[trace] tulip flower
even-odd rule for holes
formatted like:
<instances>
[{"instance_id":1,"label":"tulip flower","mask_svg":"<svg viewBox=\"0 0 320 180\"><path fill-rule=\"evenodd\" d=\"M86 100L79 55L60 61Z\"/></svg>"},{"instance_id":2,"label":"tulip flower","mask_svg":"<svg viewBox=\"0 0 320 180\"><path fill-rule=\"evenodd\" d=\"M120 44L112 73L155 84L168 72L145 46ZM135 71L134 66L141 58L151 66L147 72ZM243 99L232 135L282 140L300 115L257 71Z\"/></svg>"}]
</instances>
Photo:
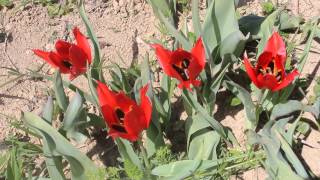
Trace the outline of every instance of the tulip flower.
<instances>
[{"instance_id":1,"label":"tulip flower","mask_svg":"<svg viewBox=\"0 0 320 180\"><path fill-rule=\"evenodd\" d=\"M114 138L119 137L126 139L130 141L135 141L139 139L139 135L143 130L148 128L150 123L152 111L152 105L149 98L146 94L148 89L148 84L140 89L140 99L141 103L139 105L133 100L127 96L122 92L117 93L110 90L104 83L98 82L97 89L98 97L102 113L103 116L109 128L109 135Z\"/></svg>"},{"instance_id":2,"label":"tulip flower","mask_svg":"<svg viewBox=\"0 0 320 180\"><path fill-rule=\"evenodd\" d=\"M40 57L49 64L53 67L59 69L61 73L66 74L70 74L70 78L71 80L80 75L86 72L87 63L91 64L92 59L91 55L91 51L89 43L86 37L80 32L78 28L74 28L73 31L76 41L76 45L62 40L58 40L55 45L56 51L45 52L37 49L33 50L36 55Z\"/></svg>"},{"instance_id":3,"label":"tulip flower","mask_svg":"<svg viewBox=\"0 0 320 180\"><path fill-rule=\"evenodd\" d=\"M299 74L296 68L290 74L286 74L285 70L286 54L286 49L285 44L278 32L274 32L268 41L263 51L259 57L255 67L252 67L245 52L244 57L244 65L247 73L249 77L256 86L261 89L269 89L273 91L273 92L278 91L284 88L290 84L295 78Z\"/></svg>"},{"instance_id":4,"label":"tulip flower","mask_svg":"<svg viewBox=\"0 0 320 180\"><path fill-rule=\"evenodd\" d=\"M174 51L167 50L162 45L156 44L150 45L155 49L155 53L160 64L166 74L171 77L176 78L180 82L178 85L179 88L186 88L190 90L190 85L197 86L201 85L201 81L197 79L198 76L205 67L205 52L201 38L199 38L195 44L191 52L186 51L180 48Z\"/></svg>"}]
</instances>

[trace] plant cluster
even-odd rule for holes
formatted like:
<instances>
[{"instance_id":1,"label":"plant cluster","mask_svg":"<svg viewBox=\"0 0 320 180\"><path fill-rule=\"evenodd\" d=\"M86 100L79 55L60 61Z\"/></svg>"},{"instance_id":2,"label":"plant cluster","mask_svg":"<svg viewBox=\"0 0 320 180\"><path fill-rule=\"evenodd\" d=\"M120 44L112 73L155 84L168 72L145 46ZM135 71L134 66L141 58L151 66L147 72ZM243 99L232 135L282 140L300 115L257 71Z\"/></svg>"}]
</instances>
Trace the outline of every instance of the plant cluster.
<instances>
[{"instance_id":1,"label":"plant cluster","mask_svg":"<svg viewBox=\"0 0 320 180\"><path fill-rule=\"evenodd\" d=\"M250 15L238 18L236 13L237 1L227 0L207 0L206 16L201 21L198 0L191 0L192 31L188 28L187 21L181 30L177 28L177 18L176 0L148 0L160 22L160 26L171 38L149 41L150 47L155 53L157 64L151 64L148 53L139 65L134 63L127 69L115 65L109 69L111 78L106 80L103 75L103 62L98 41L85 13L82 0L78 6L80 15L86 27L87 34L91 41L76 27L73 30L75 43L58 40L55 45L55 50L48 52L37 49L33 52L48 64L56 69L54 77L32 72L23 75L44 78L53 81L53 93L45 104L41 115L23 111L22 115L25 125L25 131L31 135L42 140L41 145L32 145L32 152L42 153L46 165L40 178L63 179L119 179L123 178L136 179L226 179L235 174L258 167L263 166L271 179L308 179L316 177L302 162L294 148L300 144L296 137L300 134L307 134L311 127L302 118L303 112L310 112L319 123L320 103L319 84L314 87L315 94L311 103L305 105L299 98L291 99L291 95L303 91L300 86L301 82L299 78L307 59L313 39L319 31L318 20L304 21L300 18L291 15L287 10L279 8L270 10L268 5L266 11L269 15L265 17ZM78 150L71 142L81 144L89 137L89 127L104 129L114 141L121 156L118 167L97 167L92 160ZM215 104L222 91L233 93L232 104L236 106L242 103L245 113L245 132L248 142L241 148L231 129L224 126L215 117ZM12 157L25 156L14 148L7 159L0 158L7 166L0 166L6 178L11 179L17 175L34 178L34 173L21 169L21 162L11 161ZM290 32L305 33L306 46L302 54L294 54L293 49L298 44L295 38L288 39ZM62 78L61 74L67 74L71 80L84 75L91 90L86 92L69 81ZM178 133L175 129L179 129L186 135L182 144L173 144ZM177 128L181 112L185 112L187 117L181 126ZM65 93L66 87L74 92L74 96L69 100ZM57 112L62 123L57 127L53 127ZM92 104L98 111L92 112L87 110L88 104ZM180 151L173 151L173 145L185 147ZM189 2L179 1L184 4Z\"/></svg>"}]
</instances>

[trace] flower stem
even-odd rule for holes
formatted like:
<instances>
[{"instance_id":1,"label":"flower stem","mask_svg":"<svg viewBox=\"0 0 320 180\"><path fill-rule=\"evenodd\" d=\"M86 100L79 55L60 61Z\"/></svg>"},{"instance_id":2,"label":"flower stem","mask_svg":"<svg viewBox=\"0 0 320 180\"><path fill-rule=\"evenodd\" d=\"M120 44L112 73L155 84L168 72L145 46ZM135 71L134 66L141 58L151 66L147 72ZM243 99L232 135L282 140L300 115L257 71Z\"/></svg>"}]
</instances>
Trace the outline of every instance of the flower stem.
<instances>
[{"instance_id":1,"label":"flower stem","mask_svg":"<svg viewBox=\"0 0 320 180\"><path fill-rule=\"evenodd\" d=\"M144 161L146 169L146 176L149 178L147 179L151 179L151 173L150 175L151 168L147 155L146 151L143 145L142 139L141 138L137 141L138 143L140 148Z\"/></svg>"}]
</instances>

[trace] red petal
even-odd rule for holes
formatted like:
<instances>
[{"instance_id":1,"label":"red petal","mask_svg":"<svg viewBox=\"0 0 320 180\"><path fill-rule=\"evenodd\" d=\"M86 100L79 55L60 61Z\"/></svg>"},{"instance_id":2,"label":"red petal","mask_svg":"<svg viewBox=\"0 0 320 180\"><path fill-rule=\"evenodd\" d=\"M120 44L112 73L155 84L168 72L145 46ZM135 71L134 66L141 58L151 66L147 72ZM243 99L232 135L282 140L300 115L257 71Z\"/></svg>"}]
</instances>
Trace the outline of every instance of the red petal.
<instances>
[{"instance_id":1,"label":"red petal","mask_svg":"<svg viewBox=\"0 0 320 180\"><path fill-rule=\"evenodd\" d=\"M258 61L256 67L257 68L261 67L263 68L267 68L267 67L269 64L275 57L272 56L272 53L268 52L264 52L259 56Z\"/></svg>"},{"instance_id":2,"label":"red petal","mask_svg":"<svg viewBox=\"0 0 320 180\"><path fill-rule=\"evenodd\" d=\"M64 59L56 53L54 52L50 52L49 57L52 61L53 62L56 64L57 64L58 67L61 72L62 73L67 74L71 73L70 70L71 69L66 68L64 64L63 63Z\"/></svg>"},{"instance_id":3,"label":"red petal","mask_svg":"<svg viewBox=\"0 0 320 180\"><path fill-rule=\"evenodd\" d=\"M264 88L271 89L271 90L278 85L278 83L276 79L273 75L266 74L266 75L259 74L257 77L257 79L259 83L262 86L258 88Z\"/></svg>"},{"instance_id":4,"label":"red petal","mask_svg":"<svg viewBox=\"0 0 320 180\"><path fill-rule=\"evenodd\" d=\"M145 118L145 122L143 122L144 126L144 128L148 128L150 123L152 112L152 106L151 102L149 98L146 94L148 90L149 84L145 85L142 89L141 87L140 94L141 103L140 106L141 110L144 111Z\"/></svg>"},{"instance_id":5,"label":"red petal","mask_svg":"<svg viewBox=\"0 0 320 180\"><path fill-rule=\"evenodd\" d=\"M105 105L101 107L102 114L104 119L108 126L110 128L112 124L117 124L118 122L115 116L114 115L113 110L110 106L106 105Z\"/></svg>"},{"instance_id":6,"label":"red petal","mask_svg":"<svg viewBox=\"0 0 320 180\"><path fill-rule=\"evenodd\" d=\"M281 83L279 85L272 89L272 91L276 91L280 90L285 87L289 85L295 78L295 77L299 75L299 71L298 73L297 69L294 70L286 76L285 77Z\"/></svg>"},{"instance_id":7,"label":"red petal","mask_svg":"<svg viewBox=\"0 0 320 180\"><path fill-rule=\"evenodd\" d=\"M131 111L127 112L125 116L124 122L124 126L128 132L128 136L125 138L133 141L137 140L140 134L145 128L144 119L145 121L145 115L141 109L137 106L133 107L132 107Z\"/></svg>"},{"instance_id":8,"label":"red petal","mask_svg":"<svg viewBox=\"0 0 320 180\"><path fill-rule=\"evenodd\" d=\"M283 40L279 34L278 32L274 32L270 38L269 39L264 49L264 52L268 52L272 53L273 58L274 57L279 56L282 63L285 63L286 57L286 49L285 44Z\"/></svg>"},{"instance_id":9,"label":"red petal","mask_svg":"<svg viewBox=\"0 0 320 180\"><path fill-rule=\"evenodd\" d=\"M121 110L126 113L126 112L130 111L130 108L134 107L132 106L137 106L136 102L134 101L123 93L124 92L120 92L115 95L116 106L119 107L120 107Z\"/></svg>"},{"instance_id":10,"label":"red petal","mask_svg":"<svg viewBox=\"0 0 320 180\"><path fill-rule=\"evenodd\" d=\"M190 65L190 75L192 79L195 79L200 73L204 68L205 66L206 61L205 60L205 50L203 44L201 36L197 41L191 52L192 56L193 56L193 60Z\"/></svg>"},{"instance_id":11,"label":"red petal","mask_svg":"<svg viewBox=\"0 0 320 180\"><path fill-rule=\"evenodd\" d=\"M41 58L54 67L57 68L59 65L49 57L51 52L47 52L40 50L36 49L32 51L34 52L34 53Z\"/></svg>"},{"instance_id":12,"label":"red petal","mask_svg":"<svg viewBox=\"0 0 320 180\"><path fill-rule=\"evenodd\" d=\"M77 76L81 74L86 72L86 66L87 68L86 61L86 56L82 49L75 45L72 45L69 50L69 60L72 65L71 70L71 72L73 76Z\"/></svg>"},{"instance_id":13,"label":"red petal","mask_svg":"<svg viewBox=\"0 0 320 180\"><path fill-rule=\"evenodd\" d=\"M162 47L161 45L157 44L152 44L151 47L155 49L155 53L159 62L161 67L162 67L164 71L168 76L175 77L177 76L177 74L173 68L171 67L172 63L172 51L170 51Z\"/></svg>"},{"instance_id":14,"label":"red petal","mask_svg":"<svg viewBox=\"0 0 320 180\"><path fill-rule=\"evenodd\" d=\"M259 83L258 84L257 76L255 70L251 65L248 59L246 52L244 54L244 65L247 73L252 82L259 88L261 87Z\"/></svg>"},{"instance_id":15,"label":"red petal","mask_svg":"<svg viewBox=\"0 0 320 180\"><path fill-rule=\"evenodd\" d=\"M88 41L86 37L87 36L85 36L81 33L77 27L73 29L73 31L75 38L77 42L77 44L85 53L88 60L89 64L91 64L92 58L90 46Z\"/></svg>"},{"instance_id":16,"label":"red petal","mask_svg":"<svg viewBox=\"0 0 320 180\"><path fill-rule=\"evenodd\" d=\"M100 106L102 107L106 105L110 106L111 108L115 108L117 105L115 95L116 94L109 90L108 86L104 84L99 81L97 81L97 92Z\"/></svg>"},{"instance_id":17,"label":"red petal","mask_svg":"<svg viewBox=\"0 0 320 180\"><path fill-rule=\"evenodd\" d=\"M58 54L64 59L68 59L69 55L69 48L70 48L72 44L61 40L58 40L55 45L55 47L57 51Z\"/></svg>"}]
</instances>

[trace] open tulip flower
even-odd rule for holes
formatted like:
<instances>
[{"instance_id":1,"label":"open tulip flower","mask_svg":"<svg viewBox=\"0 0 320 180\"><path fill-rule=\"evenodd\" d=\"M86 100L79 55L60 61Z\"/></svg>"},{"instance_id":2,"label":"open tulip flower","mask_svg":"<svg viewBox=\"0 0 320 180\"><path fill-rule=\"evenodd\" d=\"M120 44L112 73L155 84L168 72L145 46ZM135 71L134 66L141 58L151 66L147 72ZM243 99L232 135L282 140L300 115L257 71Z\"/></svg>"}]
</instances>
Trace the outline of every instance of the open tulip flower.
<instances>
[{"instance_id":1,"label":"open tulip flower","mask_svg":"<svg viewBox=\"0 0 320 180\"><path fill-rule=\"evenodd\" d=\"M91 51L89 43L86 37L80 32L78 28L74 28L73 31L76 41L76 45L62 40L58 40L55 45L56 51L45 52L37 49L33 50L36 55L40 57L52 66L59 69L61 73L70 74L70 78L71 80L81 74L86 72L87 63L91 64L92 59L91 55Z\"/></svg>"},{"instance_id":2,"label":"open tulip flower","mask_svg":"<svg viewBox=\"0 0 320 180\"><path fill-rule=\"evenodd\" d=\"M152 110L152 106L150 101L146 94L148 89L148 84L140 89L140 98L141 102L139 106L135 101L131 99L122 92L116 93L110 90L104 83L98 82L97 89L98 96L103 116L109 128L109 135L114 138L119 137L134 141L138 140L140 134L143 130L148 128L150 122Z\"/></svg>"},{"instance_id":3,"label":"open tulip flower","mask_svg":"<svg viewBox=\"0 0 320 180\"><path fill-rule=\"evenodd\" d=\"M293 70L290 74L286 74L285 70L286 54L286 49L285 44L278 32L274 32L272 36L269 39L264 50L258 59L256 66L252 67L245 52L244 57L244 63L246 71L249 77L256 86L261 89L269 89L274 92L280 90L285 87L289 85L299 73L298 73L297 69Z\"/></svg>"},{"instance_id":4,"label":"open tulip flower","mask_svg":"<svg viewBox=\"0 0 320 180\"><path fill-rule=\"evenodd\" d=\"M189 52L179 48L175 51L171 51L166 49L162 46L158 44L151 45L155 50L156 55L159 62L165 73L169 76L178 79L180 82L178 86L180 88L185 88L190 89L190 83L194 86L199 86L201 83L201 81L196 79L205 66L205 53L201 37L199 38L196 43L191 52Z\"/></svg>"}]
</instances>

